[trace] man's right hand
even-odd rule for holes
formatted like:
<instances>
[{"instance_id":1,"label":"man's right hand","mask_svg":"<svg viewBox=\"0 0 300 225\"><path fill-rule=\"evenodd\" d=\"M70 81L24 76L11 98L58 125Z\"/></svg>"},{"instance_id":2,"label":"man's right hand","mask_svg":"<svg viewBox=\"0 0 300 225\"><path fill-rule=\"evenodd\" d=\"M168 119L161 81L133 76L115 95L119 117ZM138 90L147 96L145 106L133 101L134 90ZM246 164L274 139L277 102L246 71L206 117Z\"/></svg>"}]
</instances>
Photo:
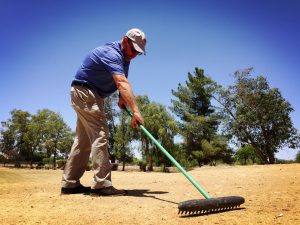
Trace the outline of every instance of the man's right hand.
<instances>
[{"instance_id":1,"label":"man's right hand","mask_svg":"<svg viewBox=\"0 0 300 225\"><path fill-rule=\"evenodd\" d=\"M144 122L142 117L140 113L141 112L135 112L133 113L132 122L132 127L137 129L141 128L139 126L140 124L144 126Z\"/></svg>"},{"instance_id":2,"label":"man's right hand","mask_svg":"<svg viewBox=\"0 0 300 225\"><path fill-rule=\"evenodd\" d=\"M120 97L118 103L118 105L120 109L124 109L124 107L128 107L126 105L126 103L122 97Z\"/></svg>"}]
</instances>

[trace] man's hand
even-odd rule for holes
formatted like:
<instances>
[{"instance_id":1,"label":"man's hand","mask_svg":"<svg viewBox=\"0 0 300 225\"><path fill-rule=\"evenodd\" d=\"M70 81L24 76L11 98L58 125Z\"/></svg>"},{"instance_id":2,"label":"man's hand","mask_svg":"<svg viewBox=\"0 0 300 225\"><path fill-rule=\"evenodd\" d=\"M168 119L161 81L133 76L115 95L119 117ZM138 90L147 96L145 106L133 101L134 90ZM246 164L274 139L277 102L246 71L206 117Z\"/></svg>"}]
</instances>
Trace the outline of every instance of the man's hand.
<instances>
[{"instance_id":1,"label":"man's hand","mask_svg":"<svg viewBox=\"0 0 300 225\"><path fill-rule=\"evenodd\" d=\"M126 103L122 97L120 96L118 103L118 105L120 109L124 109L124 106L127 107Z\"/></svg>"},{"instance_id":2,"label":"man's hand","mask_svg":"<svg viewBox=\"0 0 300 225\"><path fill-rule=\"evenodd\" d=\"M135 128L139 129L139 124L144 125L144 122L142 117L140 113L141 112L135 112L133 113L132 122L132 127Z\"/></svg>"}]
</instances>

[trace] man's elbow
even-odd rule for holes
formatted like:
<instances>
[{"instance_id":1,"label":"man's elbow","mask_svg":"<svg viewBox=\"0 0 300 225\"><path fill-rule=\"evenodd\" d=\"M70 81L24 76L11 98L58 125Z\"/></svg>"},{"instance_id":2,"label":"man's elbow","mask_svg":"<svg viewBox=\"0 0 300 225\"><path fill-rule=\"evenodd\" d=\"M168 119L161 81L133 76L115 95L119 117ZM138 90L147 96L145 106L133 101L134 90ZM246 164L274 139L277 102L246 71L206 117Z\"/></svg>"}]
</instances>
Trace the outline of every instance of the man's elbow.
<instances>
[{"instance_id":1,"label":"man's elbow","mask_svg":"<svg viewBox=\"0 0 300 225\"><path fill-rule=\"evenodd\" d=\"M118 80L116 83L116 85L119 91L123 91L128 89L128 82L123 80Z\"/></svg>"}]
</instances>

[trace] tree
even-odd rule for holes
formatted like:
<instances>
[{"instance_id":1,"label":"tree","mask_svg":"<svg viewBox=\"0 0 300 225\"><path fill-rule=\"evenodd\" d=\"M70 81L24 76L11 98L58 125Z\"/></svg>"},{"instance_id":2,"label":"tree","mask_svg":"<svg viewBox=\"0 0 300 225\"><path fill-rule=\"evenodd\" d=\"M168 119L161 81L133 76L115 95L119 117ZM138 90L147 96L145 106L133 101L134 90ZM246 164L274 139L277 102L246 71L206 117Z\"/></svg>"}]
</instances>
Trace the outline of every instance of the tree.
<instances>
[{"instance_id":1,"label":"tree","mask_svg":"<svg viewBox=\"0 0 300 225\"><path fill-rule=\"evenodd\" d=\"M64 121L61 115L49 110L45 110L48 115L48 119L45 123L46 131L44 147L45 147L49 156L53 156L53 169L56 169L56 161L58 154L62 152L69 151L71 146L73 134L70 129Z\"/></svg>"},{"instance_id":2,"label":"tree","mask_svg":"<svg viewBox=\"0 0 300 225\"><path fill-rule=\"evenodd\" d=\"M50 157L52 154L54 158L53 165L54 169L56 166L56 158L58 153L61 154L69 152L73 141L74 134L64 121L61 116L48 109L39 110L34 116L25 111L15 109L11 111L11 117L6 121L1 121L2 127L0 133L0 148L1 152L9 161L13 161L17 167L20 166L21 161L29 162L31 167L36 160L41 160L42 155Z\"/></svg>"},{"instance_id":3,"label":"tree","mask_svg":"<svg viewBox=\"0 0 300 225\"><path fill-rule=\"evenodd\" d=\"M3 128L1 129L0 146L0 151L3 156L6 160L8 162L16 159L15 142L14 133L11 127L8 123L9 122L0 122L2 123L2 127L4 127L4 130Z\"/></svg>"},{"instance_id":4,"label":"tree","mask_svg":"<svg viewBox=\"0 0 300 225\"><path fill-rule=\"evenodd\" d=\"M250 68L240 71L236 71L234 75L235 80L235 84L230 86L226 89L219 89L219 98L216 98L223 108L223 113L226 118L225 130L229 136L230 135L238 140L242 144L252 144L263 163L275 164L275 154L280 149L285 146L292 148L298 148L300 141L300 137L293 125L290 115L293 109L288 101L283 98L280 92L277 88L270 88L268 83L265 77L259 76L256 78L252 78L251 74L254 69Z\"/></svg>"},{"instance_id":5,"label":"tree","mask_svg":"<svg viewBox=\"0 0 300 225\"><path fill-rule=\"evenodd\" d=\"M221 134L216 134L213 139L212 144L216 150L215 149L216 154L214 156L211 160L211 164L214 165L216 165L216 161L219 160L223 160L221 161L228 164L232 164L234 161L233 157L234 153L233 149L230 146L229 148L228 141L229 141L228 137Z\"/></svg>"},{"instance_id":6,"label":"tree","mask_svg":"<svg viewBox=\"0 0 300 225\"><path fill-rule=\"evenodd\" d=\"M255 163L257 158L257 154L254 148L250 145L246 145L244 146L238 150L237 151L235 155L237 160L241 162L242 165L246 165L248 160L250 160L251 159L253 163Z\"/></svg>"},{"instance_id":7,"label":"tree","mask_svg":"<svg viewBox=\"0 0 300 225\"><path fill-rule=\"evenodd\" d=\"M200 166L204 163L209 163L216 160L216 156L220 155L219 152L225 150L225 149L216 148L213 143L214 139L217 135L218 127L220 123L220 118L212 104L212 99L214 93L220 86L209 77L204 75L204 70L197 68L195 68L194 74L188 73L188 79L185 87L181 84L178 85L177 91L172 90L172 94L178 99L176 100L172 99L173 106L170 109L180 118L179 124L180 132L184 139L184 147L186 150L186 155L191 159L196 158Z\"/></svg>"},{"instance_id":8,"label":"tree","mask_svg":"<svg viewBox=\"0 0 300 225\"><path fill-rule=\"evenodd\" d=\"M150 149L151 144L152 144L150 139L147 136L147 135L142 132L139 132L135 131L134 134L133 138L136 140L139 140L141 143L141 151L143 160L147 165L148 163L148 170L152 171L153 169L153 164L152 155L149 151L153 152ZM136 101L138 105L140 111L143 117L144 123L147 124L147 129L149 129L148 124L149 126L147 119L147 107L150 103L149 97L145 95L143 96L136 96Z\"/></svg>"},{"instance_id":9,"label":"tree","mask_svg":"<svg viewBox=\"0 0 300 225\"><path fill-rule=\"evenodd\" d=\"M16 167L20 167L20 161L28 158L29 145L26 141L25 135L28 130L28 125L31 115L29 112L15 109L10 112L11 118L6 121L1 122L2 126L1 133L1 152L6 155L6 157L14 162Z\"/></svg>"},{"instance_id":10,"label":"tree","mask_svg":"<svg viewBox=\"0 0 300 225\"><path fill-rule=\"evenodd\" d=\"M105 98L104 103L104 108L105 114L107 121L109 129L109 138L108 149L110 154L111 160L114 164L115 160L115 156L113 154L114 138L114 134L116 129L115 118L118 116L116 111L115 106L118 100L118 95L116 91L112 96Z\"/></svg>"},{"instance_id":11,"label":"tree","mask_svg":"<svg viewBox=\"0 0 300 225\"><path fill-rule=\"evenodd\" d=\"M147 96L137 96L136 99L147 129L159 142L163 143L164 147L170 151L170 154L174 148L174 137L177 133L177 129L176 122L167 110L165 106L155 102L151 102ZM154 163L158 165L163 165L164 171L167 166L171 165L169 160L165 156L152 142L147 135L142 132L138 132L135 136L135 138L141 140L142 154L148 165L148 170L152 172Z\"/></svg>"},{"instance_id":12,"label":"tree","mask_svg":"<svg viewBox=\"0 0 300 225\"><path fill-rule=\"evenodd\" d=\"M47 133L47 129L45 125L48 119L49 114L49 110L43 109L45 110L39 110L36 115L32 115L31 119L28 123L27 128L28 126L27 131L24 135L24 138L30 147L28 153L28 155L30 163L30 167L32 168L34 160L34 153L38 150L42 151L43 145L45 141L45 137Z\"/></svg>"},{"instance_id":13,"label":"tree","mask_svg":"<svg viewBox=\"0 0 300 225\"><path fill-rule=\"evenodd\" d=\"M147 113L145 114L146 118L145 123L147 123L147 130L167 149L169 153L173 155L175 149L174 138L178 131L177 125L175 120L167 110L165 106L155 102L151 102L151 103L147 105L147 110L146 108ZM153 170L153 162L156 162L157 165L163 165L163 171L166 171L166 167L171 165L170 160L149 140L151 148L148 148L149 170Z\"/></svg>"},{"instance_id":14,"label":"tree","mask_svg":"<svg viewBox=\"0 0 300 225\"><path fill-rule=\"evenodd\" d=\"M119 114L119 123L120 124L116 125L114 137L114 154L122 163L123 161L123 166L122 171L124 171L126 162L130 161L133 157L133 155L129 146L132 136L132 129L130 129L130 125L129 118L126 113L127 112L121 111Z\"/></svg>"}]
</instances>

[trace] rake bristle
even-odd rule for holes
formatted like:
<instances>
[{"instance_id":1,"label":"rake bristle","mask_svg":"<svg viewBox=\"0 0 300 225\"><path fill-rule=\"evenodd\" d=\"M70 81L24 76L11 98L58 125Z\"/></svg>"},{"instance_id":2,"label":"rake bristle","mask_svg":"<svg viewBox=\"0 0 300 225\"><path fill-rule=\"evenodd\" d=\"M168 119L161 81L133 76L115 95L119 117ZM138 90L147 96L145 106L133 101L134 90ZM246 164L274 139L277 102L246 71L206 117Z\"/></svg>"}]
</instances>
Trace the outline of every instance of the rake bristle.
<instances>
[{"instance_id":1,"label":"rake bristle","mask_svg":"<svg viewBox=\"0 0 300 225\"><path fill-rule=\"evenodd\" d=\"M183 202L179 203L178 208L179 209L178 214L185 214L191 215L189 214L196 215L194 214L201 215L212 213L215 213L232 210L239 208L241 204L243 204L245 201L243 197L235 196L231 196L227 197L223 197L206 199L196 200L190 200Z\"/></svg>"}]
</instances>

